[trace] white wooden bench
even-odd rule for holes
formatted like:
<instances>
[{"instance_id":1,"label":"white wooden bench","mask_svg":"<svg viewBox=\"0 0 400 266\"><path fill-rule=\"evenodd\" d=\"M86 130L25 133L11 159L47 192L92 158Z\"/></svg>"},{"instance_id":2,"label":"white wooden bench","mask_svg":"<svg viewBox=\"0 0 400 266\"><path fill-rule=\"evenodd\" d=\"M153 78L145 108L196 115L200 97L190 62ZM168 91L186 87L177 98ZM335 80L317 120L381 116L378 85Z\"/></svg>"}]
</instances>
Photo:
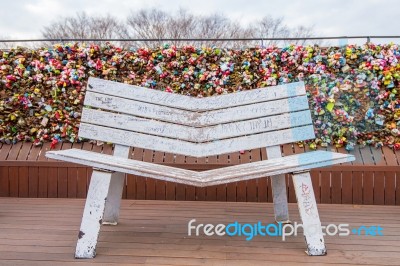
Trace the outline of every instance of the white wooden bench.
<instances>
[{"instance_id":1,"label":"white wooden bench","mask_svg":"<svg viewBox=\"0 0 400 266\"><path fill-rule=\"evenodd\" d=\"M84 211L75 254L75 258L93 258L96 254L96 246L101 224L117 224L121 198L126 173L197 186L207 186L263 177L271 175L276 222L289 222L285 178L284 173L293 173L293 181L303 226L317 226L318 230L304 233L309 255L325 255L326 251L317 208L309 172L311 168L321 167L355 160L351 155L322 151L318 151L281 157L280 144L295 142L315 138L305 88L302 82L205 98L196 98L98 79L90 77L79 132L79 137L115 143L113 156L89 151L75 149L47 152L47 157L94 167ZM262 147L266 147L268 160L199 172L128 159L130 146L190 156L202 157Z\"/></svg>"}]
</instances>

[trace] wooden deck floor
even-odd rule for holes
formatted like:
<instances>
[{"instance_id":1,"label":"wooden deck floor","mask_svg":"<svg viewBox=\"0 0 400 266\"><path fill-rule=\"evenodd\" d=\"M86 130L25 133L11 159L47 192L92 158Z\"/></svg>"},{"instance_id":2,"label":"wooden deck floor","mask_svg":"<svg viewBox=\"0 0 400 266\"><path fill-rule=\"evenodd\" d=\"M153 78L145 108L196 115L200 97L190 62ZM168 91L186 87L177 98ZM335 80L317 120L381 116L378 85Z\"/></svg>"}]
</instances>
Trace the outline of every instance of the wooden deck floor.
<instances>
[{"instance_id":1,"label":"wooden deck floor","mask_svg":"<svg viewBox=\"0 0 400 266\"><path fill-rule=\"evenodd\" d=\"M273 223L272 205L268 203L151 201L123 200L119 226L104 226L100 238L97 257L92 260L74 260L73 254L84 203L83 199L42 199L0 198L0 265L53 265L134 265L138 264L157 265L352 265L360 264L367 265L399 265L400 257L400 206L338 205L319 205L320 214L323 225L331 223L349 223L350 227L380 225L383 229L384 236L363 236L351 235L347 237L325 236L329 255L322 257L309 257L304 253L305 247L302 236L290 237L284 243L279 237L256 237L251 241L247 241L242 237L201 237L187 236L187 222L194 218L200 223L228 223L236 221L244 223L256 222L260 220L264 223ZM300 222L296 204L290 204L291 220Z\"/></svg>"}]
</instances>

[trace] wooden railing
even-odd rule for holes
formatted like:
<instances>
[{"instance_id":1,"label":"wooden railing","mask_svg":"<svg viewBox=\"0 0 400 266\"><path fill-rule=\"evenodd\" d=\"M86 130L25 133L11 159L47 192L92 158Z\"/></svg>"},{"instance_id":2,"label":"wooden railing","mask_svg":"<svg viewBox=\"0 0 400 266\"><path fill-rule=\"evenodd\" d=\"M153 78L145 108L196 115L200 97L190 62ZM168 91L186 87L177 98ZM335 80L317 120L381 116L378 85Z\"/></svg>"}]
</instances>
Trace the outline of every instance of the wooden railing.
<instances>
[{"instance_id":1,"label":"wooden railing","mask_svg":"<svg viewBox=\"0 0 400 266\"><path fill-rule=\"evenodd\" d=\"M400 151L394 151L387 147L377 149L369 147L361 148L357 147L352 153L358 159L353 163L318 169L311 171L313 183L317 201L321 203L350 204L400 205ZM50 149L50 144L46 143L40 147L35 147L30 143L18 143L14 145L0 144L0 197L85 198L92 169L87 167L70 163L49 160L44 156L46 151ZM131 199L184 200L235 201L264 202L272 202L272 194L269 178L264 178L222 185L199 188L136 176L128 175L124 189L123 197ZM259 149L203 158L197 158L134 148L131 157L138 160L150 161L199 171L231 165L266 159L265 149ZM112 146L107 144L100 146L86 143L60 143L55 149L63 149L76 148L112 154ZM308 150L295 145L282 145L282 152L286 155L300 153ZM291 179L287 178L289 203L296 201ZM327 148L339 152L347 152L342 148Z\"/></svg>"}]
</instances>

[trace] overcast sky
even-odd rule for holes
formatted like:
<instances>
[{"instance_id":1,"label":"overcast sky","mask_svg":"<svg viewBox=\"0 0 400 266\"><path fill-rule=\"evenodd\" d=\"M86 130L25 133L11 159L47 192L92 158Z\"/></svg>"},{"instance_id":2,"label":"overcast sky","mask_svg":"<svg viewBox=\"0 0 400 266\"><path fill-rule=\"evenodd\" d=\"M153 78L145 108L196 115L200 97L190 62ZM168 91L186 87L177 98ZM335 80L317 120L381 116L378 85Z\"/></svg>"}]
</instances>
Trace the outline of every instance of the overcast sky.
<instances>
[{"instance_id":1,"label":"overcast sky","mask_svg":"<svg viewBox=\"0 0 400 266\"><path fill-rule=\"evenodd\" d=\"M0 38L40 38L42 26L49 25L61 17L73 15L77 12L84 11L90 14L110 14L124 19L132 10L156 7L166 11L174 11L181 7L197 14L222 13L231 18L242 23L248 23L267 15L275 17L284 17L285 23L289 26L301 25L314 27L316 34L322 36L367 35L400 35L400 1L396 0L297 0L284 0L276 1L260 0L256 1L246 0L199 0L195 1L173 0L167 0L163 1L155 0L65 0L0 0ZM400 39L396 39L396 43L400 43Z\"/></svg>"}]
</instances>

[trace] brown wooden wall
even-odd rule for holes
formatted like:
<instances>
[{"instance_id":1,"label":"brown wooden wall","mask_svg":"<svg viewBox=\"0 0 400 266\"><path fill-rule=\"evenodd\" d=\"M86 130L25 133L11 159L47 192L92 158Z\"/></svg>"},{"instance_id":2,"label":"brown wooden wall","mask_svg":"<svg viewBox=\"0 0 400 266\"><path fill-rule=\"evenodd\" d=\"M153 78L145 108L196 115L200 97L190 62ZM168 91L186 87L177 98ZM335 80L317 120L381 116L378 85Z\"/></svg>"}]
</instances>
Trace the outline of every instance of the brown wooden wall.
<instances>
[{"instance_id":1,"label":"brown wooden wall","mask_svg":"<svg viewBox=\"0 0 400 266\"><path fill-rule=\"evenodd\" d=\"M317 201L322 203L347 204L357 204L400 205L400 153L385 147L381 149L366 147L361 149L357 148L352 152L357 158L356 162L313 170L312 178ZM42 147L34 147L29 143L19 143L14 145L1 145L0 150L0 197L85 198L90 179L91 168L69 163L47 160L43 154L51 147L48 142ZM183 200L271 202L272 198L270 179L263 178L204 188L199 188L136 176L128 175L124 189L123 197L131 199ZM194 170L202 170L267 159L265 149L259 149L255 150L204 158L197 158L133 148L131 158L141 160L176 166ZM86 142L77 144L63 143L58 145L56 149L63 149L76 148L111 154L113 149L111 145L96 146ZM306 150L295 145L283 145L282 152L286 155L305 152ZM295 202L295 196L291 179L287 176L289 202ZM342 147L337 152L346 152Z\"/></svg>"}]
</instances>

